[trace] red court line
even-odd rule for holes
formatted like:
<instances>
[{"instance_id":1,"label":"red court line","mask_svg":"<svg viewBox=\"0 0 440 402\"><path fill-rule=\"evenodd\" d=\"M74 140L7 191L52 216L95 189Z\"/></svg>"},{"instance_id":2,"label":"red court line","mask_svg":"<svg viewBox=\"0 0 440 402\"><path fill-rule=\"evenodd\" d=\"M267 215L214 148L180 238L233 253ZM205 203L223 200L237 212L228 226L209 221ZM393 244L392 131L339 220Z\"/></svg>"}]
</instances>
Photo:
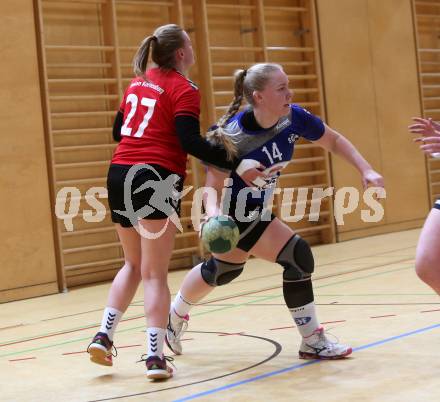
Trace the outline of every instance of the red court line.
<instances>
[{"instance_id":1,"label":"red court line","mask_svg":"<svg viewBox=\"0 0 440 402\"><path fill-rule=\"evenodd\" d=\"M386 317L397 316L394 314L388 314L390 315L376 316L369 317L372 319L377 318L381 318Z\"/></svg>"},{"instance_id":2,"label":"red court line","mask_svg":"<svg viewBox=\"0 0 440 402\"><path fill-rule=\"evenodd\" d=\"M87 353L87 351L83 350L85 351L71 352L62 353L62 355L69 355L80 354Z\"/></svg>"},{"instance_id":3,"label":"red court line","mask_svg":"<svg viewBox=\"0 0 440 402\"><path fill-rule=\"evenodd\" d=\"M185 341L194 340L194 338L184 338L186 339L181 339L181 341Z\"/></svg>"},{"instance_id":4,"label":"red court line","mask_svg":"<svg viewBox=\"0 0 440 402\"><path fill-rule=\"evenodd\" d=\"M31 357L27 358L13 359L12 359L8 361L13 362L27 360L37 359L35 358L37 357Z\"/></svg>"},{"instance_id":5,"label":"red court line","mask_svg":"<svg viewBox=\"0 0 440 402\"><path fill-rule=\"evenodd\" d=\"M432 312L439 311L440 311L440 309L432 309L434 310L429 310L421 311L420 313Z\"/></svg>"}]
</instances>

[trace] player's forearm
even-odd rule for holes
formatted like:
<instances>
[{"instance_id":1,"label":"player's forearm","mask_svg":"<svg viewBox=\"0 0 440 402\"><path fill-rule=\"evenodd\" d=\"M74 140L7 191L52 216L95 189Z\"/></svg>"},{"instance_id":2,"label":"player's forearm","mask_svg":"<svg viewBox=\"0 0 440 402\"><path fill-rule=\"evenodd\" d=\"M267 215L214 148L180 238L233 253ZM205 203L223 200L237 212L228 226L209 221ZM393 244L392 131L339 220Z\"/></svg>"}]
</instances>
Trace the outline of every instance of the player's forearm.
<instances>
[{"instance_id":1,"label":"player's forearm","mask_svg":"<svg viewBox=\"0 0 440 402\"><path fill-rule=\"evenodd\" d=\"M121 141L121 127L122 129L124 115L123 112L119 111L118 111L115 117L114 123L113 126L112 134L114 141L119 142Z\"/></svg>"},{"instance_id":2,"label":"player's forearm","mask_svg":"<svg viewBox=\"0 0 440 402\"><path fill-rule=\"evenodd\" d=\"M222 214L221 200L222 194L224 187L224 181L227 177L227 175L222 173L211 167L209 167L207 172L205 186L205 190L203 194L203 201L205 209L207 216L216 216Z\"/></svg>"},{"instance_id":3,"label":"player's forearm","mask_svg":"<svg viewBox=\"0 0 440 402\"><path fill-rule=\"evenodd\" d=\"M334 145L331 152L341 157L345 160L352 165L362 174L368 170L372 170L371 166L352 143L348 139L341 135L339 135L335 138Z\"/></svg>"},{"instance_id":4,"label":"player's forearm","mask_svg":"<svg viewBox=\"0 0 440 402\"><path fill-rule=\"evenodd\" d=\"M220 146L212 144L200 135L200 126L198 121L196 118L189 116L177 116L175 119L176 131L183 149L188 153L193 156L212 165L225 169L233 170L235 166L233 162L229 160L226 150Z\"/></svg>"}]
</instances>

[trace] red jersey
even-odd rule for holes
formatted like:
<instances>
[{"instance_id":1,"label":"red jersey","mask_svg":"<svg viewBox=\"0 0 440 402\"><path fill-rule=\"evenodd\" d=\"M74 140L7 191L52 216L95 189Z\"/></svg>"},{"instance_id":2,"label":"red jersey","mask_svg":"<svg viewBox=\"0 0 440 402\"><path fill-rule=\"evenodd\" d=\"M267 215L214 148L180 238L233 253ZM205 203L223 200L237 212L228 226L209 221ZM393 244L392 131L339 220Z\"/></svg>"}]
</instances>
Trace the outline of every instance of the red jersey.
<instances>
[{"instance_id":1,"label":"red jersey","mask_svg":"<svg viewBox=\"0 0 440 402\"><path fill-rule=\"evenodd\" d=\"M198 89L195 85L176 70L162 70L158 68L147 70L146 79L139 77L132 80L124 95L120 110L124 115L123 125L121 129L121 140L117 147L113 156L112 163L125 165L144 164L157 164L177 174L185 175L187 154L182 148L175 127L175 117L182 115L192 116L198 119L200 114L200 94Z\"/></svg>"}]
</instances>

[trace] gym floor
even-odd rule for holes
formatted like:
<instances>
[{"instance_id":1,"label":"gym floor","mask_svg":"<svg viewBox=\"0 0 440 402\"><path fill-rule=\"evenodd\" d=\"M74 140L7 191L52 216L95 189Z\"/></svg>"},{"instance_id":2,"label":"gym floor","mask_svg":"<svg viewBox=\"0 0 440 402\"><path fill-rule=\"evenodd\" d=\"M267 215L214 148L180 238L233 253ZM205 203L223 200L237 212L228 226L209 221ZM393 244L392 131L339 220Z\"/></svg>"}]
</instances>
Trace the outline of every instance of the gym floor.
<instances>
[{"instance_id":1,"label":"gym floor","mask_svg":"<svg viewBox=\"0 0 440 402\"><path fill-rule=\"evenodd\" d=\"M175 376L167 382L151 382L145 378L143 364L136 362L145 351L145 325L141 288L119 325L115 338L118 354L112 367L103 367L90 363L85 349L98 328L110 283L74 289L67 293L3 304L0 314L0 343L1 401L82 401L127 400L183 401L188 400L213 401L409 401L439 401L440 397L438 382L440 339L440 301L437 295L417 278L414 269L414 256L419 230L412 230L312 248L317 265L314 277L315 300L320 320L332 337L353 346L354 352L348 359L337 361L306 361L298 358L300 337L283 302L281 283L281 270L277 265L253 258L247 263L244 273L230 285L218 288L200 305L193 309L188 331L183 337L184 355L175 357ZM172 294L176 294L185 272L170 272L169 282Z\"/></svg>"}]
</instances>

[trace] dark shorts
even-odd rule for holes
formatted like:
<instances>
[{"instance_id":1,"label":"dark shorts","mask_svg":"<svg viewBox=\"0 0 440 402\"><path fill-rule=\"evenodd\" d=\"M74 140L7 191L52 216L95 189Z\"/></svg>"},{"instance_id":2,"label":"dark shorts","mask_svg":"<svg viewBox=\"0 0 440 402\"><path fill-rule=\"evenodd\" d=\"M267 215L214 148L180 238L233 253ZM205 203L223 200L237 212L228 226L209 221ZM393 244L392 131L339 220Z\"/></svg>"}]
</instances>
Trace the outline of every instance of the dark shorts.
<instances>
[{"instance_id":1,"label":"dark shorts","mask_svg":"<svg viewBox=\"0 0 440 402\"><path fill-rule=\"evenodd\" d=\"M112 164L109 169L107 179L108 199L112 221L120 224L124 227L131 227L137 224L138 219L149 219L154 220L165 219L174 213L180 216L180 192L182 191L184 178L158 165L124 165ZM144 187L140 191L136 191L142 186Z\"/></svg>"},{"instance_id":2,"label":"dark shorts","mask_svg":"<svg viewBox=\"0 0 440 402\"><path fill-rule=\"evenodd\" d=\"M240 233L240 239L236 247L246 252L250 251L258 241L271 222L275 219L275 215L267 211L262 215L257 213L256 210L261 212L263 207L261 205L255 206L251 206L247 205L241 217L237 217L238 211L234 202L231 202L231 206L228 211L224 211L224 213L232 217L237 225ZM251 220L243 221L243 217L255 217Z\"/></svg>"},{"instance_id":3,"label":"dark shorts","mask_svg":"<svg viewBox=\"0 0 440 402\"><path fill-rule=\"evenodd\" d=\"M434 203L433 208L439 209L440 211L440 199L439 199Z\"/></svg>"}]
</instances>

